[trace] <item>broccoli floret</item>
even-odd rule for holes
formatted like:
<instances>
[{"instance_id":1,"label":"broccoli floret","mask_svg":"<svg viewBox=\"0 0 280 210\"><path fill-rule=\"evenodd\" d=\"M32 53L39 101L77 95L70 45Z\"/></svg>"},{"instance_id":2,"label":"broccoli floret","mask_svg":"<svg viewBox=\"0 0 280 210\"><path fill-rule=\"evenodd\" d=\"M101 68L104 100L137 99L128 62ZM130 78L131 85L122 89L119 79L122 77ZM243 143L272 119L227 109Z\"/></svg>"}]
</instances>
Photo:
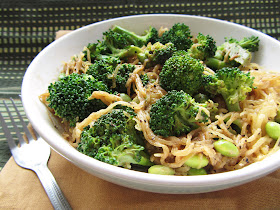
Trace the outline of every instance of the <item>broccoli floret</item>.
<instances>
[{"instance_id":1,"label":"broccoli floret","mask_svg":"<svg viewBox=\"0 0 280 210\"><path fill-rule=\"evenodd\" d=\"M188 94L183 91L172 90L165 95L161 98L156 101L152 106L150 112L150 127L155 134L165 137L172 136L178 136L189 133L190 131L195 129L199 127L197 122L208 122L209 117L203 110L198 118L198 114L200 106L205 107L208 105L198 103Z\"/></svg>"},{"instance_id":2,"label":"broccoli floret","mask_svg":"<svg viewBox=\"0 0 280 210\"><path fill-rule=\"evenodd\" d=\"M230 43L236 43L242 47L242 48L246 49L251 52L253 52L258 51L259 47L259 41L260 41L258 37L254 36L250 36L252 37L244 37L242 40L238 41L237 39L231 38L227 39L226 37L226 41Z\"/></svg>"},{"instance_id":3,"label":"broccoli floret","mask_svg":"<svg viewBox=\"0 0 280 210\"><path fill-rule=\"evenodd\" d=\"M101 60L105 59L109 57L114 57L122 59L134 56L143 51L138 47L130 44L126 35L120 34L109 29L109 30L104 32L103 35L103 42L99 41L96 43L89 44L87 47L90 53L90 56L91 60ZM87 49L82 52L85 54L84 59L88 60Z\"/></svg>"},{"instance_id":4,"label":"broccoli floret","mask_svg":"<svg viewBox=\"0 0 280 210\"><path fill-rule=\"evenodd\" d=\"M159 42L157 42L153 44L148 44L145 50L137 55L141 63L144 63L146 60L146 67L149 67L154 65L159 64L163 65L167 59L171 57L174 52L178 50L175 48L173 43L162 44Z\"/></svg>"},{"instance_id":5,"label":"broccoli floret","mask_svg":"<svg viewBox=\"0 0 280 210\"><path fill-rule=\"evenodd\" d=\"M135 65L129 64L121 64L116 67L115 72L113 72L113 74L108 75L110 79L111 79L113 84L111 85L112 90L116 91L119 93L127 93L127 89L126 85L128 78L129 80L130 75L134 70L135 69ZM144 73L140 75L140 78L142 82L143 86L144 86L149 83L149 78L147 74L148 73ZM134 91L132 87L131 88L130 93L134 93Z\"/></svg>"},{"instance_id":6,"label":"broccoli floret","mask_svg":"<svg viewBox=\"0 0 280 210\"><path fill-rule=\"evenodd\" d=\"M258 51L259 41L258 37L253 36L248 38L244 38L240 41L239 42L235 39L231 38L226 40L222 45L218 46L214 56L206 60L206 65L213 69L220 69L226 67L237 67L241 65L246 66L251 62L252 55L251 52Z\"/></svg>"},{"instance_id":7,"label":"broccoli floret","mask_svg":"<svg viewBox=\"0 0 280 210\"><path fill-rule=\"evenodd\" d=\"M91 60L91 61L96 60L100 60L108 56L104 56L111 53L110 49L107 47L103 41L102 42L98 40L97 43L90 43L87 45L87 49L89 50L85 50L81 51L84 53L84 60ZM89 59L88 57L89 57L91 58ZM89 52L89 55L88 54Z\"/></svg>"},{"instance_id":8,"label":"broccoli floret","mask_svg":"<svg viewBox=\"0 0 280 210\"><path fill-rule=\"evenodd\" d=\"M143 73L145 74L142 74L141 73L140 78L144 87L145 86L149 83L150 80L147 73Z\"/></svg>"},{"instance_id":9,"label":"broccoli floret","mask_svg":"<svg viewBox=\"0 0 280 210\"><path fill-rule=\"evenodd\" d=\"M129 41L129 36L125 34L121 34L113 31L111 30L109 30L103 33L104 39L103 37L105 45L111 50L111 54L108 56L112 56L120 58L125 58L130 57L136 55L142 51L140 48L134 45L131 45Z\"/></svg>"},{"instance_id":10,"label":"broccoli floret","mask_svg":"<svg viewBox=\"0 0 280 210\"><path fill-rule=\"evenodd\" d=\"M219 112L218 106L220 105L218 103L214 103L209 97L206 93L199 93L195 95L194 96L195 101L199 103L203 103L207 104L207 107L206 107L210 114L210 119L211 121L215 121L216 120L215 117Z\"/></svg>"},{"instance_id":11,"label":"broccoli floret","mask_svg":"<svg viewBox=\"0 0 280 210\"><path fill-rule=\"evenodd\" d=\"M121 61L119 58L111 57L107 57L101 60L97 60L91 65L89 67L86 72L87 74L91 75L95 78L100 81L102 81L109 87L113 86L112 85L112 78L109 78L109 74L110 76L115 70L117 66L118 65L122 62Z\"/></svg>"},{"instance_id":12,"label":"broccoli floret","mask_svg":"<svg viewBox=\"0 0 280 210\"><path fill-rule=\"evenodd\" d=\"M113 83L111 87L115 90L120 93L126 93L127 91L126 85L128 78L129 80L130 75L134 70L135 69L135 65L129 64L121 64L119 65L118 65L114 73L108 76L110 77L108 78L112 79Z\"/></svg>"},{"instance_id":13,"label":"broccoli floret","mask_svg":"<svg viewBox=\"0 0 280 210\"><path fill-rule=\"evenodd\" d=\"M107 86L102 82L97 80L91 76L84 74L80 75L80 74L73 73L68 76L62 77L61 76L60 80L50 84L48 88L49 93L49 97L47 98L48 106L53 109L56 115L70 123L70 126L75 126L76 122L82 121L84 119L91 113L96 111L107 107L102 101L98 99L88 100L93 91L108 91Z\"/></svg>"},{"instance_id":14,"label":"broccoli floret","mask_svg":"<svg viewBox=\"0 0 280 210\"><path fill-rule=\"evenodd\" d=\"M240 111L240 107L239 102L243 100L247 97L247 93L251 92L253 87L253 83L254 77L250 77L250 72L246 73L242 71L236 67L226 67L219 70L213 75L205 76L204 81L205 79L204 86L205 90L212 94L216 95L217 94L221 94L226 104L229 111Z\"/></svg>"},{"instance_id":15,"label":"broccoli floret","mask_svg":"<svg viewBox=\"0 0 280 210\"><path fill-rule=\"evenodd\" d=\"M201 103L203 103L209 100L210 99L206 94L202 93L199 93L193 96L193 98L194 98L196 102Z\"/></svg>"},{"instance_id":16,"label":"broccoli floret","mask_svg":"<svg viewBox=\"0 0 280 210\"><path fill-rule=\"evenodd\" d=\"M128 41L127 40L127 36L115 32L111 30L109 30L103 33L104 45L109 49L110 49L111 54L106 54L106 56L116 57L121 59L124 58L130 57L136 55L142 51L140 48L133 45L130 45ZM101 57L103 59L104 57L105 56Z\"/></svg>"},{"instance_id":17,"label":"broccoli floret","mask_svg":"<svg viewBox=\"0 0 280 210\"><path fill-rule=\"evenodd\" d=\"M217 47L217 50L214 57L210 58L206 61L206 65L215 70L220 69L226 67L237 67L241 65L246 66L251 62L252 55L249 51L243 48L239 45L236 43L232 43L226 42L221 45Z\"/></svg>"},{"instance_id":18,"label":"broccoli floret","mask_svg":"<svg viewBox=\"0 0 280 210\"><path fill-rule=\"evenodd\" d=\"M178 51L171 57L166 61L159 75L159 81L162 88L168 91L175 90L182 90L191 95L197 92L200 88L202 84L203 80L203 76L204 66L199 60L195 59L190 56L184 51Z\"/></svg>"},{"instance_id":19,"label":"broccoli floret","mask_svg":"<svg viewBox=\"0 0 280 210\"><path fill-rule=\"evenodd\" d=\"M159 40L160 43L165 44L170 42L174 44L175 47L179 50L186 50L190 48L193 43L191 34L189 27L183 23L175 23L169 30L164 32L162 35Z\"/></svg>"},{"instance_id":20,"label":"broccoli floret","mask_svg":"<svg viewBox=\"0 0 280 210\"><path fill-rule=\"evenodd\" d=\"M91 65L89 67L86 73L93 76L95 78L100 81L101 81L106 84L109 89L114 93L114 92L121 93L125 93L127 92L126 83L129 78L131 73L135 70L135 65L125 63L121 64L121 60L119 58L111 57L107 57L102 60L97 60ZM144 86L148 83L149 79L146 73L140 76Z\"/></svg>"},{"instance_id":21,"label":"broccoli floret","mask_svg":"<svg viewBox=\"0 0 280 210\"><path fill-rule=\"evenodd\" d=\"M151 27L147 30L146 30L144 35L138 35L133 32L123 28L117 25L116 25L112 28L112 32L113 31L126 37L126 39L131 45L135 45L136 46L141 47L148 44L150 41L152 44L155 43L158 39L158 32L156 28L152 27Z\"/></svg>"},{"instance_id":22,"label":"broccoli floret","mask_svg":"<svg viewBox=\"0 0 280 210\"><path fill-rule=\"evenodd\" d=\"M216 43L213 38L209 35L204 35L201 33L199 33L196 38L196 40L194 44L188 50L188 54L192 57L200 60L204 60L206 59L214 56L217 49Z\"/></svg>"},{"instance_id":23,"label":"broccoli floret","mask_svg":"<svg viewBox=\"0 0 280 210\"><path fill-rule=\"evenodd\" d=\"M103 38L106 44L112 47L113 45L113 49L112 52L113 52L115 48L120 49L122 49L130 45L131 45L129 41L128 40L129 37L125 34L120 34L109 29L109 30L104 32L103 34Z\"/></svg>"},{"instance_id":24,"label":"broccoli floret","mask_svg":"<svg viewBox=\"0 0 280 210\"><path fill-rule=\"evenodd\" d=\"M92 65L90 65L86 73L103 82L113 91L121 92L125 93L126 92L126 88L125 86L127 81L129 77L129 74L132 73L135 68L135 66L131 64L119 64L121 63L120 59L113 57L107 57L106 59L100 60L95 61Z\"/></svg>"},{"instance_id":25,"label":"broccoli floret","mask_svg":"<svg viewBox=\"0 0 280 210\"><path fill-rule=\"evenodd\" d=\"M152 165L147 154L143 145L143 134L139 131L135 129L136 122L134 119L135 115L136 115L132 109L128 107L122 107L118 106L110 112L102 116L94 122L92 127L89 126L85 127L81 135L81 141L79 144L77 149L81 152L96 159L113 165L125 167L130 168L131 164L136 164L146 166Z\"/></svg>"},{"instance_id":26,"label":"broccoli floret","mask_svg":"<svg viewBox=\"0 0 280 210\"><path fill-rule=\"evenodd\" d=\"M189 49L185 50L177 50L176 47L174 51L174 55L188 55L196 59L204 61L205 60L214 56L217 49L216 43L214 39L209 35L204 35L201 33L199 33L196 38L194 42Z\"/></svg>"}]
</instances>

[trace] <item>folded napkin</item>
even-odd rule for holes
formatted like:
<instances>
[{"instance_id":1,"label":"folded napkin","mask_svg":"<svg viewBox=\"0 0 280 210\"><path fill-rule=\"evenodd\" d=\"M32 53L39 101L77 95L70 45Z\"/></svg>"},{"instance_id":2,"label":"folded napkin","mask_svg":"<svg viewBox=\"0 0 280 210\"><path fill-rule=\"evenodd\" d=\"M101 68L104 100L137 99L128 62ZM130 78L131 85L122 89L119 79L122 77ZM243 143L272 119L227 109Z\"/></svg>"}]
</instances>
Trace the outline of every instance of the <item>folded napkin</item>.
<instances>
[{"instance_id":1,"label":"folded napkin","mask_svg":"<svg viewBox=\"0 0 280 210\"><path fill-rule=\"evenodd\" d=\"M83 171L55 152L51 150L51 156L48 165L50 169L73 209L263 209L275 209L280 207L280 201L279 197L280 187L280 170L255 181L234 188L208 193L179 195L159 194L135 190L116 185L100 179ZM20 167L15 162L11 157L0 173L0 209L51 209L52 207L50 202L39 180L34 172Z\"/></svg>"}]
</instances>

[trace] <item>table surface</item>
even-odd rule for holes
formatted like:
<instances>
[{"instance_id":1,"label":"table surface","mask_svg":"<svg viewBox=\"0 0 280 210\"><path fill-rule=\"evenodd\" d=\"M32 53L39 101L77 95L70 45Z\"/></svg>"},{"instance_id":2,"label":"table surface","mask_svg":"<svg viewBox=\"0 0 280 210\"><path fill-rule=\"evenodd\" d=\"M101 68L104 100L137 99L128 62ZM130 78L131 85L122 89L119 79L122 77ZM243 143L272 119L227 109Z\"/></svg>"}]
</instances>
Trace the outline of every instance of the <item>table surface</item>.
<instances>
[{"instance_id":1,"label":"table surface","mask_svg":"<svg viewBox=\"0 0 280 210\"><path fill-rule=\"evenodd\" d=\"M161 0L149 1L145 0L131 1L118 0L112 1L105 0L92 2L87 0L81 1L72 1L58 0L54 1L46 0L39 0L35 1L29 0L15 1L5 0L1 0L0 5L0 102L0 110L14 135L14 130L9 121L7 112L2 101L13 97L17 105L19 105L21 114L24 115L24 111L20 99L21 83L26 69L34 57L46 46L54 40L56 31L61 30L74 30L85 25L96 22L112 18L131 15L144 14L166 13L195 15L216 18L233 22L253 28L269 35L280 41L280 1L276 0L261 1L257 0L237 0L233 1L221 0L216 1L208 0L181 0L165 1ZM0 170L11 156L6 139L1 126L0 131ZM7 100L7 105L11 108L11 102ZM11 110L14 116L15 110Z\"/></svg>"}]
</instances>

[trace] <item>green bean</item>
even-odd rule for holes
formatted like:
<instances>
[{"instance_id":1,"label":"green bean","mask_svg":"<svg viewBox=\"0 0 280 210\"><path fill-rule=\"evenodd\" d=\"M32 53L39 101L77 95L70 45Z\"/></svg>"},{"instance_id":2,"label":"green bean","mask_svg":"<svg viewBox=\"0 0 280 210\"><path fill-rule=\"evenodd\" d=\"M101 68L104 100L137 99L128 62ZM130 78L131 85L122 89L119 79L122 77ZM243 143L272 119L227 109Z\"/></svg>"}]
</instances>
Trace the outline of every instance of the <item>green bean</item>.
<instances>
[{"instance_id":1,"label":"green bean","mask_svg":"<svg viewBox=\"0 0 280 210\"><path fill-rule=\"evenodd\" d=\"M175 174L175 170L167 166L159 165L154 165L152 166L148 169L148 173L154 174L167 175L173 175Z\"/></svg>"},{"instance_id":2,"label":"green bean","mask_svg":"<svg viewBox=\"0 0 280 210\"><path fill-rule=\"evenodd\" d=\"M224 156L231 157L237 157L239 155L239 151L237 147L232 143L223 139L219 140L214 143L214 147L216 151L220 153Z\"/></svg>"},{"instance_id":3,"label":"green bean","mask_svg":"<svg viewBox=\"0 0 280 210\"><path fill-rule=\"evenodd\" d=\"M188 175L192 175L190 176L195 175L207 175L207 173L205 169L203 168L198 169L192 168L188 171Z\"/></svg>"},{"instance_id":4,"label":"green bean","mask_svg":"<svg viewBox=\"0 0 280 210\"><path fill-rule=\"evenodd\" d=\"M124 101L129 102L131 101L131 99L128 95L124 93L120 93L120 96Z\"/></svg>"},{"instance_id":5,"label":"green bean","mask_svg":"<svg viewBox=\"0 0 280 210\"><path fill-rule=\"evenodd\" d=\"M208 165L209 162L206 156L200 153L201 154L197 154L188 159L184 164L188 166L193 168L198 169L202 168Z\"/></svg>"},{"instance_id":6,"label":"green bean","mask_svg":"<svg viewBox=\"0 0 280 210\"><path fill-rule=\"evenodd\" d=\"M269 136L275 140L277 140L280 136L280 124L276 122L267 122L265 126L266 131L268 135Z\"/></svg>"},{"instance_id":7,"label":"green bean","mask_svg":"<svg viewBox=\"0 0 280 210\"><path fill-rule=\"evenodd\" d=\"M280 123L280 107L277 112L277 114L274 120L279 123Z\"/></svg>"}]
</instances>

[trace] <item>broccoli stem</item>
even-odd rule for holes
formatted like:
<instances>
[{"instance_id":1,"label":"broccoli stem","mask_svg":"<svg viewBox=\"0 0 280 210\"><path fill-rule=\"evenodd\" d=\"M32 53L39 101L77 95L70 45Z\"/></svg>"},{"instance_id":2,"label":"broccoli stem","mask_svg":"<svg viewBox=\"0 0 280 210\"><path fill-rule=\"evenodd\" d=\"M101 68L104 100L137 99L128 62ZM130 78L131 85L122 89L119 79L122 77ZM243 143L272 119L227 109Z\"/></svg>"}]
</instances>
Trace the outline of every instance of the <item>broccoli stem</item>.
<instances>
[{"instance_id":1,"label":"broccoli stem","mask_svg":"<svg viewBox=\"0 0 280 210\"><path fill-rule=\"evenodd\" d=\"M130 57L142 52L142 50L138 47L132 45L127 48L119 50L111 51L113 52L113 56L116 57L118 57L122 59L123 58Z\"/></svg>"},{"instance_id":2,"label":"broccoli stem","mask_svg":"<svg viewBox=\"0 0 280 210\"><path fill-rule=\"evenodd\" d=\"M130 46L123 49L118 49L108 45L108 46L112 52L112 54L108 54L104 55L101 54L97 55L95 59L98 60L105 60L111 57L119 58L121 59L134 56L137 55L143 51L140 48L133 45Z\"/></svg>"},{"instance_id":3,"label":"broccoli stem","mask_svg":"<svg viewBox=\"0 0 280 210\"><path fill-rule=\"evenodd\" d=\"M229 67L231 66L227 63L223 61L216 58L210 58L206 61L206 65L211 68L214 69L220 69L224 67Z\"/></svg>"},{"instance_id":4,"label":"broccoli stem","mask_svg":"<svg viewBox=\"0 0 280 210\"><path fill-rule=\"evenodd\" d=\"M146 43L147 37L146 37L148 34L146 36L144 35L145 36L140 36L131 31L129 31L121 27L116 25L112 30L115 32L122 34L125 34L129 36L127 38L130 43L134 43L132 44L138 46L142 46Z\"/></svg>"},{"instance_id":5,"label":"broccoli stem","mask_svg":"<svg viewBox=\"0 0 280 210\"><path fill-rule=\"evenodd\" d=\"M229 101L223 96L225 100L227 107L230 112L239 112L241 110L240 107L239 102L235 103L231 104L233 103L229 103Z\"/></svg>"},{"instance_id":6,"label":"broccoli stem","mask_svg":"<svg viewBox=\"0 0 280 210\"><path fill-rule=\"evenodd\" d=\"M135 157L131 156L133 155L127 154L123 155L119 157L119 162L122 163L129 163L145 166L152 166L153 164L150 160L148 156L149 155L147 155L143 152L144 153L139 152L141 153L141 158L139 162L134 159Z\"/></svg>"},{"instance_id":7,"label":"broccoli stem","mask_svg":"<svg viewBox=\"0 0 280 210\"><path fill-rule=\"evenodd\" d=\"M144 63L145 59L147 59L147 57L144 52L142 52L137 55L137 56L140 62L143 63Z\"/></svg>"}]
</instances>

